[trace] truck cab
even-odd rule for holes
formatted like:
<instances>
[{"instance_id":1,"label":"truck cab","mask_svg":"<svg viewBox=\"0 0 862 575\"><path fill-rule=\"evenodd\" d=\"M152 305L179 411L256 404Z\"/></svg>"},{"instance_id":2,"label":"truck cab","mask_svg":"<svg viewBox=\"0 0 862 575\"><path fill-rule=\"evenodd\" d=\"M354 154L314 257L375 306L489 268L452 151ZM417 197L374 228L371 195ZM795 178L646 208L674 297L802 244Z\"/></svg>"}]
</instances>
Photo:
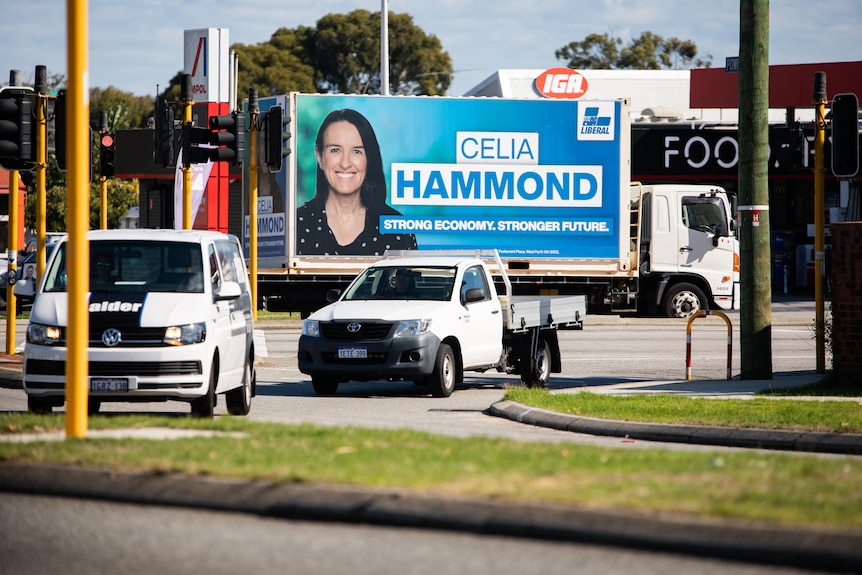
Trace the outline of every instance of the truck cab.
<instances>
[{"instance_id":1,"label":"truck cab","mask_svg":"<svg viewBox=\"0 0 862 575\"><path fill-rule=\"evenodd\" d=\"M715 187L676 185L633 186L640 197L640 231L638 257L643 303L669 317L686 317L701 309L709 309L711 303L722 310L739 309L739 242L730 199L723 189Z\"/></svg>"}]
</instances>

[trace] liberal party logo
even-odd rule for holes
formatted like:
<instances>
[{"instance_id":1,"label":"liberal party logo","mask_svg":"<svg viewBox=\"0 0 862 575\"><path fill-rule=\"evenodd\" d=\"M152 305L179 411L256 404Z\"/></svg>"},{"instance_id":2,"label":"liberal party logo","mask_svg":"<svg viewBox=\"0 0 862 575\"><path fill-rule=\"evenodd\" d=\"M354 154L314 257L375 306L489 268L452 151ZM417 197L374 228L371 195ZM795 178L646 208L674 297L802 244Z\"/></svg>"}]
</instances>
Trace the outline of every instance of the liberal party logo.
<instances>
[{"instance_id":1,"label":"liberal party logo","mask_svg":"<svg viewBox=\"0 0 862 575\"><path fill-rule=\"evenodd\" d=\"M603 103L591 103L583 106L579 106L578 113L578 129L577 140L610 141L614 140L614 117L615 113L614 109L615 105L612 101Z\"/></svg>"}]
</instances>

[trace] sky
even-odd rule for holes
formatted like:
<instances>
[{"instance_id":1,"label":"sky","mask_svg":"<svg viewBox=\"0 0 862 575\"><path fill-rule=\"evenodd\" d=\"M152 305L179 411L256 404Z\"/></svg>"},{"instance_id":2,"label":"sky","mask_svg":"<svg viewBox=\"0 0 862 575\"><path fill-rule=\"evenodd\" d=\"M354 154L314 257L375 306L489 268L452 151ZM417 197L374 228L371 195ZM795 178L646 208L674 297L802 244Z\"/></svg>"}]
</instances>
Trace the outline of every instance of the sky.
<instances>
[{"instance_id":1,"label":"sky","mask_svg":"<svg viewBox=\"0 0 862 575\"><path fill-rule=\"evenodd\" d=\"M701 58L712 56L713 67L724 67L726 57L739 55L739 0L595 0L290 0L244 0L240 3L217 0L92 0L88 1L88 66L90 87L114 87L136 95L157 94L183 66L183 30L203 28L229 28L230 42L251 45L266 42L278 28L314 27L318 19L329 13L348 13L358 8L378 13L386 1L391 13L412 15L414 23L427 34L437 36L452 59L454 77L448 95L459 96L500 69L546 69L567 64L554 56L555 51L594 32L621 38L625 44L643 32L695 41ZM769 54L770 65L862 60L862 0L833 0L813 3L808 0L774 0L770 3ZM0 39L0 85L9 84L9 71L18 68L25 83L33 83L35 66L46 65L49 76L66 73L66 3L59 0L33 0L4 3Z\"/></svg>"}]
</instances>

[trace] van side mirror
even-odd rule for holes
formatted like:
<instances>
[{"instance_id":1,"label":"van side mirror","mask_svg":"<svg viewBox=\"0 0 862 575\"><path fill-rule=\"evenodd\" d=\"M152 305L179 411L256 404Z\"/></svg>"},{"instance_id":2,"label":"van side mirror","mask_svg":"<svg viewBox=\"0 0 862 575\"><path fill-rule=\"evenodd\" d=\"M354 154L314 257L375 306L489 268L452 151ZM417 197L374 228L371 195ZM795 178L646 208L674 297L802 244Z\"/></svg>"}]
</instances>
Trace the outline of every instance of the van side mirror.
<instances>
[{"instance_id":1,"label":"van side mirror","mask_svg":"<svg viewBox=\"0 0 862 575\"><path fill-rule=\"evenodd\" d=\"M242 293L242 290L238 282L228 281L224 281L222 284L217 294L215 294L215 299L218 300L235 299L240 297Z\"/></svg>"}]
</instances>

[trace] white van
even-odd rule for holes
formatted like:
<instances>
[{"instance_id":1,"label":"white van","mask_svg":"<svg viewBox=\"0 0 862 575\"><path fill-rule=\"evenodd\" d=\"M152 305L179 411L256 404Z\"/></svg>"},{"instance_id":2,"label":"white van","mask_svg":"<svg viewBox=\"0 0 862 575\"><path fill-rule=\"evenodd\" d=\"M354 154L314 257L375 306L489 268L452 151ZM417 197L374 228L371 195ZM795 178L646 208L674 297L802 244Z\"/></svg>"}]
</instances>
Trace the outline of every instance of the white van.
<instances>
[{"instance_id":1,"label":"white van","mask_svg":"<svg viewBox=\"0 0 862 575\"><path fill-rule=\"evenodd\" d=\"M95 414L103 402L182 400L190 402L192 415L212 418L217 394L224 394L228 413L246 416L255 390L252 305L249 281L239 242L235 236L209 231L141 230L98 230L88 232L90 259L89 325L88 363L89 413ZM54 251L38 287L27 328L23 380L30 412L47 413L65 402L66 329L68 318L66 287L67 279L68 242L64 238Z\"/></svg>"}]
</instances>

